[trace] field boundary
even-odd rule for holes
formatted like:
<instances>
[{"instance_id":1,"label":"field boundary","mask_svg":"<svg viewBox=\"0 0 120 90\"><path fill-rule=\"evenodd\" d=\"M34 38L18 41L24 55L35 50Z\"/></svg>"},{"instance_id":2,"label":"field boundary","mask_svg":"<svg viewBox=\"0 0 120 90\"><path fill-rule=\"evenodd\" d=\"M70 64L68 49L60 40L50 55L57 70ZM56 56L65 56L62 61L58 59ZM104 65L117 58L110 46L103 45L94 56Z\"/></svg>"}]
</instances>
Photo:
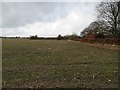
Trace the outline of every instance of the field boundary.
<instances>
[{"instance_id":1,"label":"field boundary","mask_svg":"<svg viewBox=\"0 0 120 90\"><path fill-rule=\"evenodd\" d=\"M70 40L66 40L68 41L78 43L83 43L83 44L95 47L101 48L114 50L118 50L119 51L120 50L120 46L118 45L105 44L99 43L90 43L77 41Z\"/></svg>"}]
</instances>

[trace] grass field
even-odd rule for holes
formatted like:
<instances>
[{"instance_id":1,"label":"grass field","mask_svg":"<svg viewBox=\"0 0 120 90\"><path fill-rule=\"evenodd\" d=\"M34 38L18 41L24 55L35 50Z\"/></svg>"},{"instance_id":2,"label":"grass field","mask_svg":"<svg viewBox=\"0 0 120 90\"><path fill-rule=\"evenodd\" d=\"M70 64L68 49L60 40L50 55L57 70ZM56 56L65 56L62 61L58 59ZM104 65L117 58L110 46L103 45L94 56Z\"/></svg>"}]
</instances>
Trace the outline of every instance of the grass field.
<instances>
[{"instance_id":1,"label":"grass field","mask_svg":"<svg viewBox=\"0 0 120 90\"><path fill-rule=\"evenodd\" d=\"M58 40L37 40L17 39L3 39L2 56L2 63L3 73L2 71L3 79L3 83L2 81L3 88L7 87L11 87L20 88L18 87L25 88L31 88L44 87L42 88L51 87L61 87L72 88L70 87L77 88L75 87L84 88L117 88L118 86L118 51L116 50L112 50L95 47L89 46L83 43L78 43L70 41Z\"/></svg>"}]
</instances>

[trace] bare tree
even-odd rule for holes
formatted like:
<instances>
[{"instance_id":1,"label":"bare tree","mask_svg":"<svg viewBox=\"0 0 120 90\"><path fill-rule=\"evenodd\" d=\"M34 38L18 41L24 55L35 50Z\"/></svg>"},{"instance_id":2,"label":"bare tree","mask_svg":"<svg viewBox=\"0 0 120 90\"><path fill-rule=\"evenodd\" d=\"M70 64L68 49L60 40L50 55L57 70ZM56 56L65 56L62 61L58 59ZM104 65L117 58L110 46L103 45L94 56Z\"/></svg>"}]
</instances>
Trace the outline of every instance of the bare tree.
<instances>
[{"instance_id":1,"label":"bare tree","mask_svg":"<svg viewBox=\"0 0 120 90\"><path fill-rule=\"evenodd\" d=\"M81 32L81 36L84 36L90 34L94 34L103 33L105 35L111 34L110 33L109 27L110 28L107 23L106 21L102 20L101 21L97 20L99 21L95 21L91 23L90 24L90 25Z\"/></svg>"},{"instance_id":2,"label":"bare tree","mask_svg":"<svg viewBox=\"0 0 120 90\"><path fill-rule=\"evenodd\" d=\"M89 32L89 28L87 26L86 29L85 27L81 33L81 37L82 37L86 36Z\"/></svg>"},{"instance_id":3,"label":"bare tree","mask_svg":"<svg viewBox=\"0 0 120 90\"><path fill-rule=\"evenodd\" d=\"M111 27L111 31L113 35L117 35L119 33L118 24L118 16L119 10L118 10L120 7L119 6L120 2L101 2L97 7L98 14L98 18L99 18L108 22L109 26Z\"/></svg>"}]
</instances>

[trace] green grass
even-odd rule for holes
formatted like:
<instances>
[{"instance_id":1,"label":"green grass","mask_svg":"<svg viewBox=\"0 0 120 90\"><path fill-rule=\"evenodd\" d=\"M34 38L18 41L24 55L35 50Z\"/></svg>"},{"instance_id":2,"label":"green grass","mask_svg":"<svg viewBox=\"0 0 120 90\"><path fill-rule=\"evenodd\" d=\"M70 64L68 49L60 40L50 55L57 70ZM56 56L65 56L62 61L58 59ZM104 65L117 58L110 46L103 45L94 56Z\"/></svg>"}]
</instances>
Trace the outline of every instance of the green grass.
<instances>
[{"instance_id":1,"label":"green grass","mask_svg":"<svg viewBox=\"0 0 120 90\"><path fill-rule=\"evenodd\" d=\"M51 87L70 87L77 88L75 87L84 88L117 88L118 86L118 51L94 47L86 45L87 44L73 42L69 41L59 40L37 40L17 39L3 39L2 56L2 63L3 73L2 71L3 79L2 77L3 81L2 83L3 87L8 87L6 88L13 87L17 88L21 87L26 88L33 87L31 88L44 87L42 88Z\"/></svg>"}]
</instances>

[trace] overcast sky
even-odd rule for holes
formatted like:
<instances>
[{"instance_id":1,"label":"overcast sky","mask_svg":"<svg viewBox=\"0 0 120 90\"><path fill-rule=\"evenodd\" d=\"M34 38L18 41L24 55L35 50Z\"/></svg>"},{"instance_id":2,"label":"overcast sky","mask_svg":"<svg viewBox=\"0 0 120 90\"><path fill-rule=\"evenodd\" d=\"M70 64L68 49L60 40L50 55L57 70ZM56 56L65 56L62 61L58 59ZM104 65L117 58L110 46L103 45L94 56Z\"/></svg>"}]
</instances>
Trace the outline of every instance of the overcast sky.
<instances>
[{"instance_id":1,"label":"overcast sky","mask_svg":"<svg viewBox=\"0 0 120 90\"><path fill-rule=\"evenodd\" d=\"M24 36L37 35L41 37L45 37L58 36L58 34L65 35L69 34L76 33L80 36L80 32L91 23L91 22L96 20L96 13L95 9L96 5L100 2L2 2L2 23L0 23L0 29L2 29L2 35L5 36Z\"/></svg>"}]
</instances>

